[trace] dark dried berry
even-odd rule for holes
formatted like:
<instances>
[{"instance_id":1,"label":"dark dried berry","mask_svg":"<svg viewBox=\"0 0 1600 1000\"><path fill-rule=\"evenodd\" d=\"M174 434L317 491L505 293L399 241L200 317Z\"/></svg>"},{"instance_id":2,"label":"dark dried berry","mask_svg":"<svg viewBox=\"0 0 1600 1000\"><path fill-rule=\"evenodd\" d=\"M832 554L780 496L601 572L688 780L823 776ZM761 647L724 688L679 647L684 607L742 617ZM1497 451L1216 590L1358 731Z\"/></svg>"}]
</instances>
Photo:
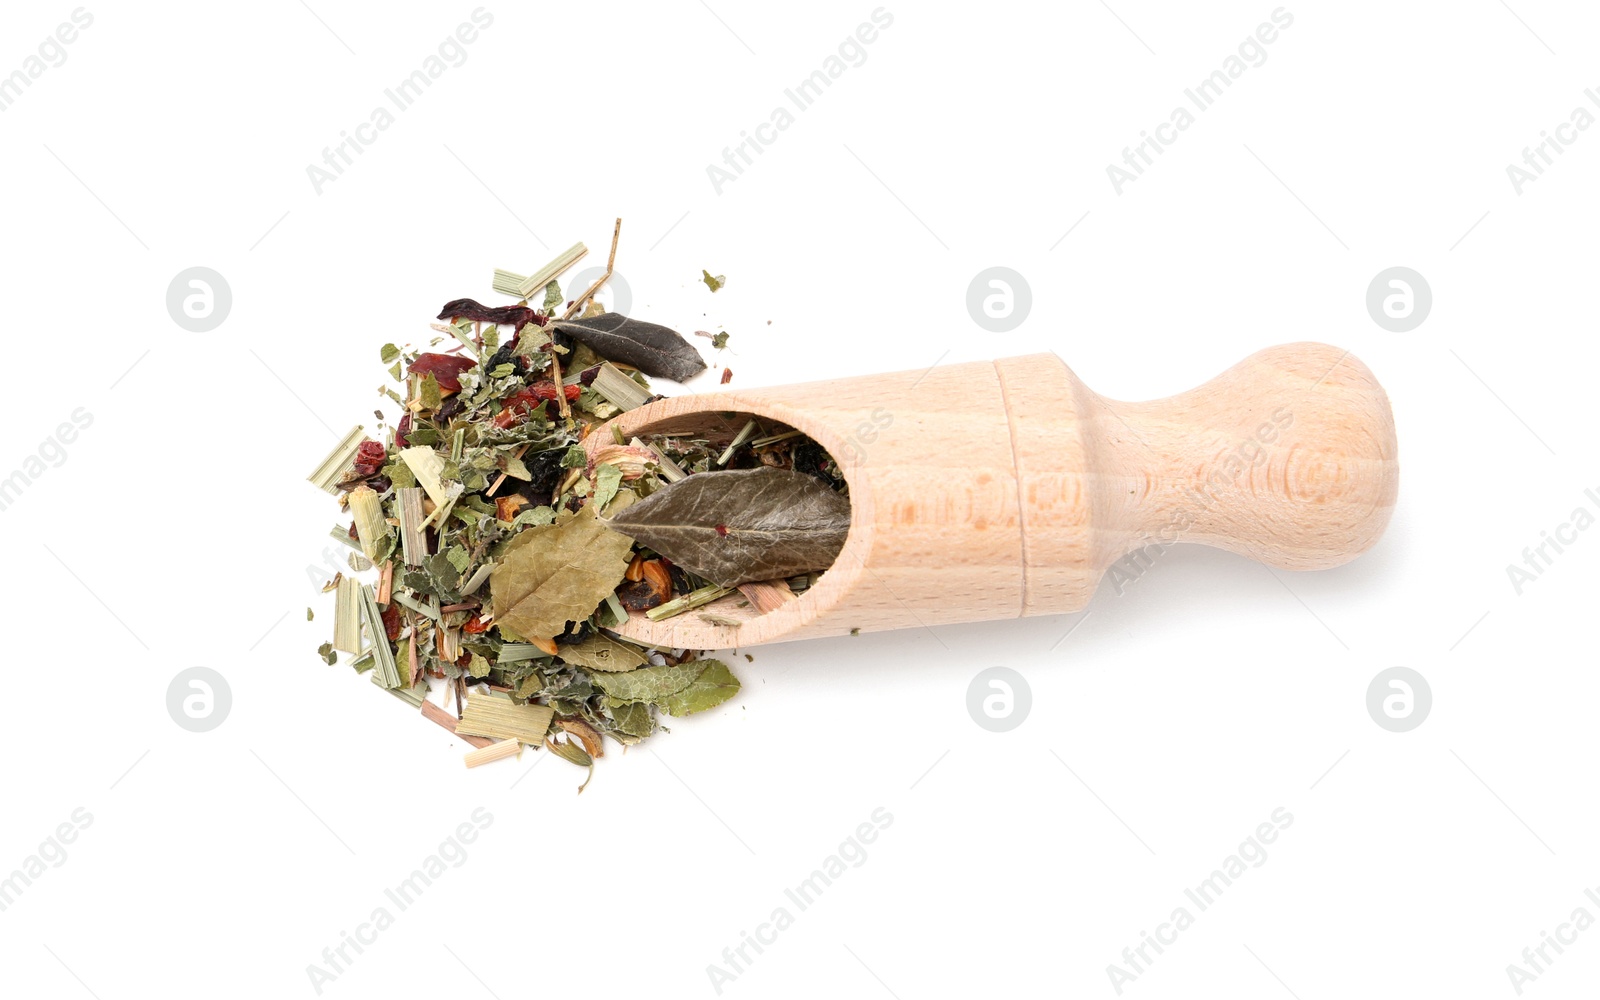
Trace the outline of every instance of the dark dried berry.
<instances>
[{"instance_id":1,"label":"dark dried berry","mask_svg":"<svg viewBox=\"0 0 1600 1000\"><path fill-rule=\"evenodd\" d=\"M404 414L396 428L395 435L395 443L397 448L404 448L408 447L407 435L412 429L412 416L409 412Z\"/></svg>"},{"instance_id":2,"label":"dark dried berry","mask_svg":"<svg viewBox=\"0 0 1600 1000\"><path fill-rule=\"evenodd\" d=\"M535 505L550 505L550 499L566 472L561 463L565 455L565 449L553 449L532 454L525 457L524 463L531 475L531 479L525 482L518 481L514 491L526 497Z\"/></svg>"},{"instance_id":3,"label":"dark dried berry","mask_svg":"<svg viewBox=\"0 0 1600 1000\"><path fill-rule=\"evenodd\" d=\"M632 611L645 611L658 606L664 602L664 596L647 580L641 579L640 581L623 584L616 592L619 601L625 609Z\"/></svg>"}]
</instances>

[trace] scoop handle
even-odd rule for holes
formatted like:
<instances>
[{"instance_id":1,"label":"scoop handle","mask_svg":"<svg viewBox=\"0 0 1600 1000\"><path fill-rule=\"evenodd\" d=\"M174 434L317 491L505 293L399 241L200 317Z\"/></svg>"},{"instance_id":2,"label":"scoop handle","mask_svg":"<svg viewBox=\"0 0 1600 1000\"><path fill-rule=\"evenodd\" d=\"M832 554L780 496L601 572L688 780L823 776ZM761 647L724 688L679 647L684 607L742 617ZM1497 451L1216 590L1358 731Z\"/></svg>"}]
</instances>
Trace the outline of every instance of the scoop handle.
<instances>
[{"instance_id":1,"label":"scoop handle","mask_svg":"<svg viewBox=\"0 0 1600 1000\"><path fill-rule=\"evenodd\" d=\"M1100 397L1050 354L998 361L1016 446L1026 561L1032 614L1066 610L1083 602L1081 570L1087 568L1090 588L1104 576L1116 584L1137 574L1171 543L1195 542L1223 548L1283 569L1323 569L1344 563L1374 545L1388 522L1398 492L1398 456L1393 418L1387 396L1370 371L1347 350L1305 341L1263 349L1194 390L1142 403ZM1077 454L1049 456L1049 443L1066 440Z\"/></svg>"}]
</instances>

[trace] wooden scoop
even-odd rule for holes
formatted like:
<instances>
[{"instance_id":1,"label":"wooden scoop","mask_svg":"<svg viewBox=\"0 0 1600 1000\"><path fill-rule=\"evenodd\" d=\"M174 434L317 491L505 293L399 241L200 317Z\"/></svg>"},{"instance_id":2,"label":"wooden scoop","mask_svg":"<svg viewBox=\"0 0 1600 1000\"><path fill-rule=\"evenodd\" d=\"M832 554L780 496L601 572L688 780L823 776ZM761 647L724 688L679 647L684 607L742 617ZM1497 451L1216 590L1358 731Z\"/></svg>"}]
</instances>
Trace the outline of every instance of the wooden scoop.
<instances>
[{"instance_id":1,"label":"wooden scoop","mask_svg":"<svg viewBox=\"0 0 1600 1000\"><path fill-rule=\"evenodd\" d=\"M802 430L839 461L849 486L853 520L842 554L808 591L762 614L737 591L703 608L654 623L637 612L616 631L633 640L664 647L727 648L847 633L1074 612L1085 608L1104 574L1130 580L1172 541L1221 547L1283 569L1304 570L1339 566L1374 545L1390 519L1398 488L1397 444L1388 398L1369 370L1346 350L1307 341L1263 349L1199 388L1165 399L1133 404L1106 399L1089 390L1056 355L1044 354L813 383L668 398L625 412L588 436L589 452L622 436L681 433L727 440L753 415Z\"/></svg>"}]
</instances>

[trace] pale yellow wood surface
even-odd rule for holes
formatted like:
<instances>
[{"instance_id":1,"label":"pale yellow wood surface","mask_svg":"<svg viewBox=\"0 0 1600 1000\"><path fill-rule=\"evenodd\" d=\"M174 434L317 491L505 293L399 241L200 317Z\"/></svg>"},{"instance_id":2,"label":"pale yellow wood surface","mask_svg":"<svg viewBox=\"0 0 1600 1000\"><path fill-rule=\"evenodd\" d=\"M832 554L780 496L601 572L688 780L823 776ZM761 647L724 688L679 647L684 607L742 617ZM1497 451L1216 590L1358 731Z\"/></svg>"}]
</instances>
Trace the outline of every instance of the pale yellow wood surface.
<instances>
[{"instance_id":1,"label":"pale yellow wood surface","mask_svg":"<svg viewBox=\"0 0 1600 1000\"><path fill-rule=\"evenodd\" d=\"M775 610L759 615L737 592L706 607L656 624L636 613L617 631L639 641L669 647L724 648L827 635L1079 611L1087 604L1102 576L1128 554L1177 541L1215 545L1285 569L1318 569L1342 564L1373 545L1388 522L1398 489L1397 447L1388 399L1370 371L1346 351L1321 344L1297 343L1260 351L1194 391L1142 404L1112 401L1091 392L1053 353L806 384L666 398L613 418L624 437L678 432L732 436L752 414L803 430L840 462L850 487L853 524L841 556L810 590ZM588 438L590 452L615 438L606 426ZM702 612L742 624L710 624Z\"/></svg>"}]
</instances>

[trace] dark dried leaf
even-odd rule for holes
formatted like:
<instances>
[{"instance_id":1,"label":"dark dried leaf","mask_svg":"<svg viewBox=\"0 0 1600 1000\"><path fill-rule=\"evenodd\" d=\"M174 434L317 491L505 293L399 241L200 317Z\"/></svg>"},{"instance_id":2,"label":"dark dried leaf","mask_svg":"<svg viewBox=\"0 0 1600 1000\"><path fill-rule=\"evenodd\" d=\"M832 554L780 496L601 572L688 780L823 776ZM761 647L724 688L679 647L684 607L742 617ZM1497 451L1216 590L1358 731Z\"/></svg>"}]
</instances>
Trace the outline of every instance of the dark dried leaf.
<instances>
[{"instance_id":1,"label":"dark dried leaf","mask_svg":"<svg viewBox=\"0 0 1600 1000\"><path fill-rule=\"evenodd\" d=\"M515 331L520 333L521 329L530 322L543 327L547 320L543 315L526 306L488 307L468 297L446 303L437 318L441 320L468 319L467 320L513 326Z\"/></svg>"},{"instance_id":2,"label":"dark dried leaf","mask_svg":"<svg viewBox=\"0 0 1600 1000\"><path fill-rule=\"evenodd\" d=\"M850 523L850 501L808 475L763 466L755 469L698 473L663 488L603 522L716 585L730 587L749 581L774 579L829 568L842 549Z\"/></svg>"},{"instance_id":3,"label":"dark dried leaf","mask_svg":"<svg viewBox=\"0 0 1600 1000\"><path fill-rule=\"evenodd\" d=\"M607 312L589 318L552 321L551 329L565 333L607 359L636 367L647 375L685 382L706 369L707 365L692 345L678 333L666 327L629 318L620 314Z\"/></svg>"}]
</instances>

